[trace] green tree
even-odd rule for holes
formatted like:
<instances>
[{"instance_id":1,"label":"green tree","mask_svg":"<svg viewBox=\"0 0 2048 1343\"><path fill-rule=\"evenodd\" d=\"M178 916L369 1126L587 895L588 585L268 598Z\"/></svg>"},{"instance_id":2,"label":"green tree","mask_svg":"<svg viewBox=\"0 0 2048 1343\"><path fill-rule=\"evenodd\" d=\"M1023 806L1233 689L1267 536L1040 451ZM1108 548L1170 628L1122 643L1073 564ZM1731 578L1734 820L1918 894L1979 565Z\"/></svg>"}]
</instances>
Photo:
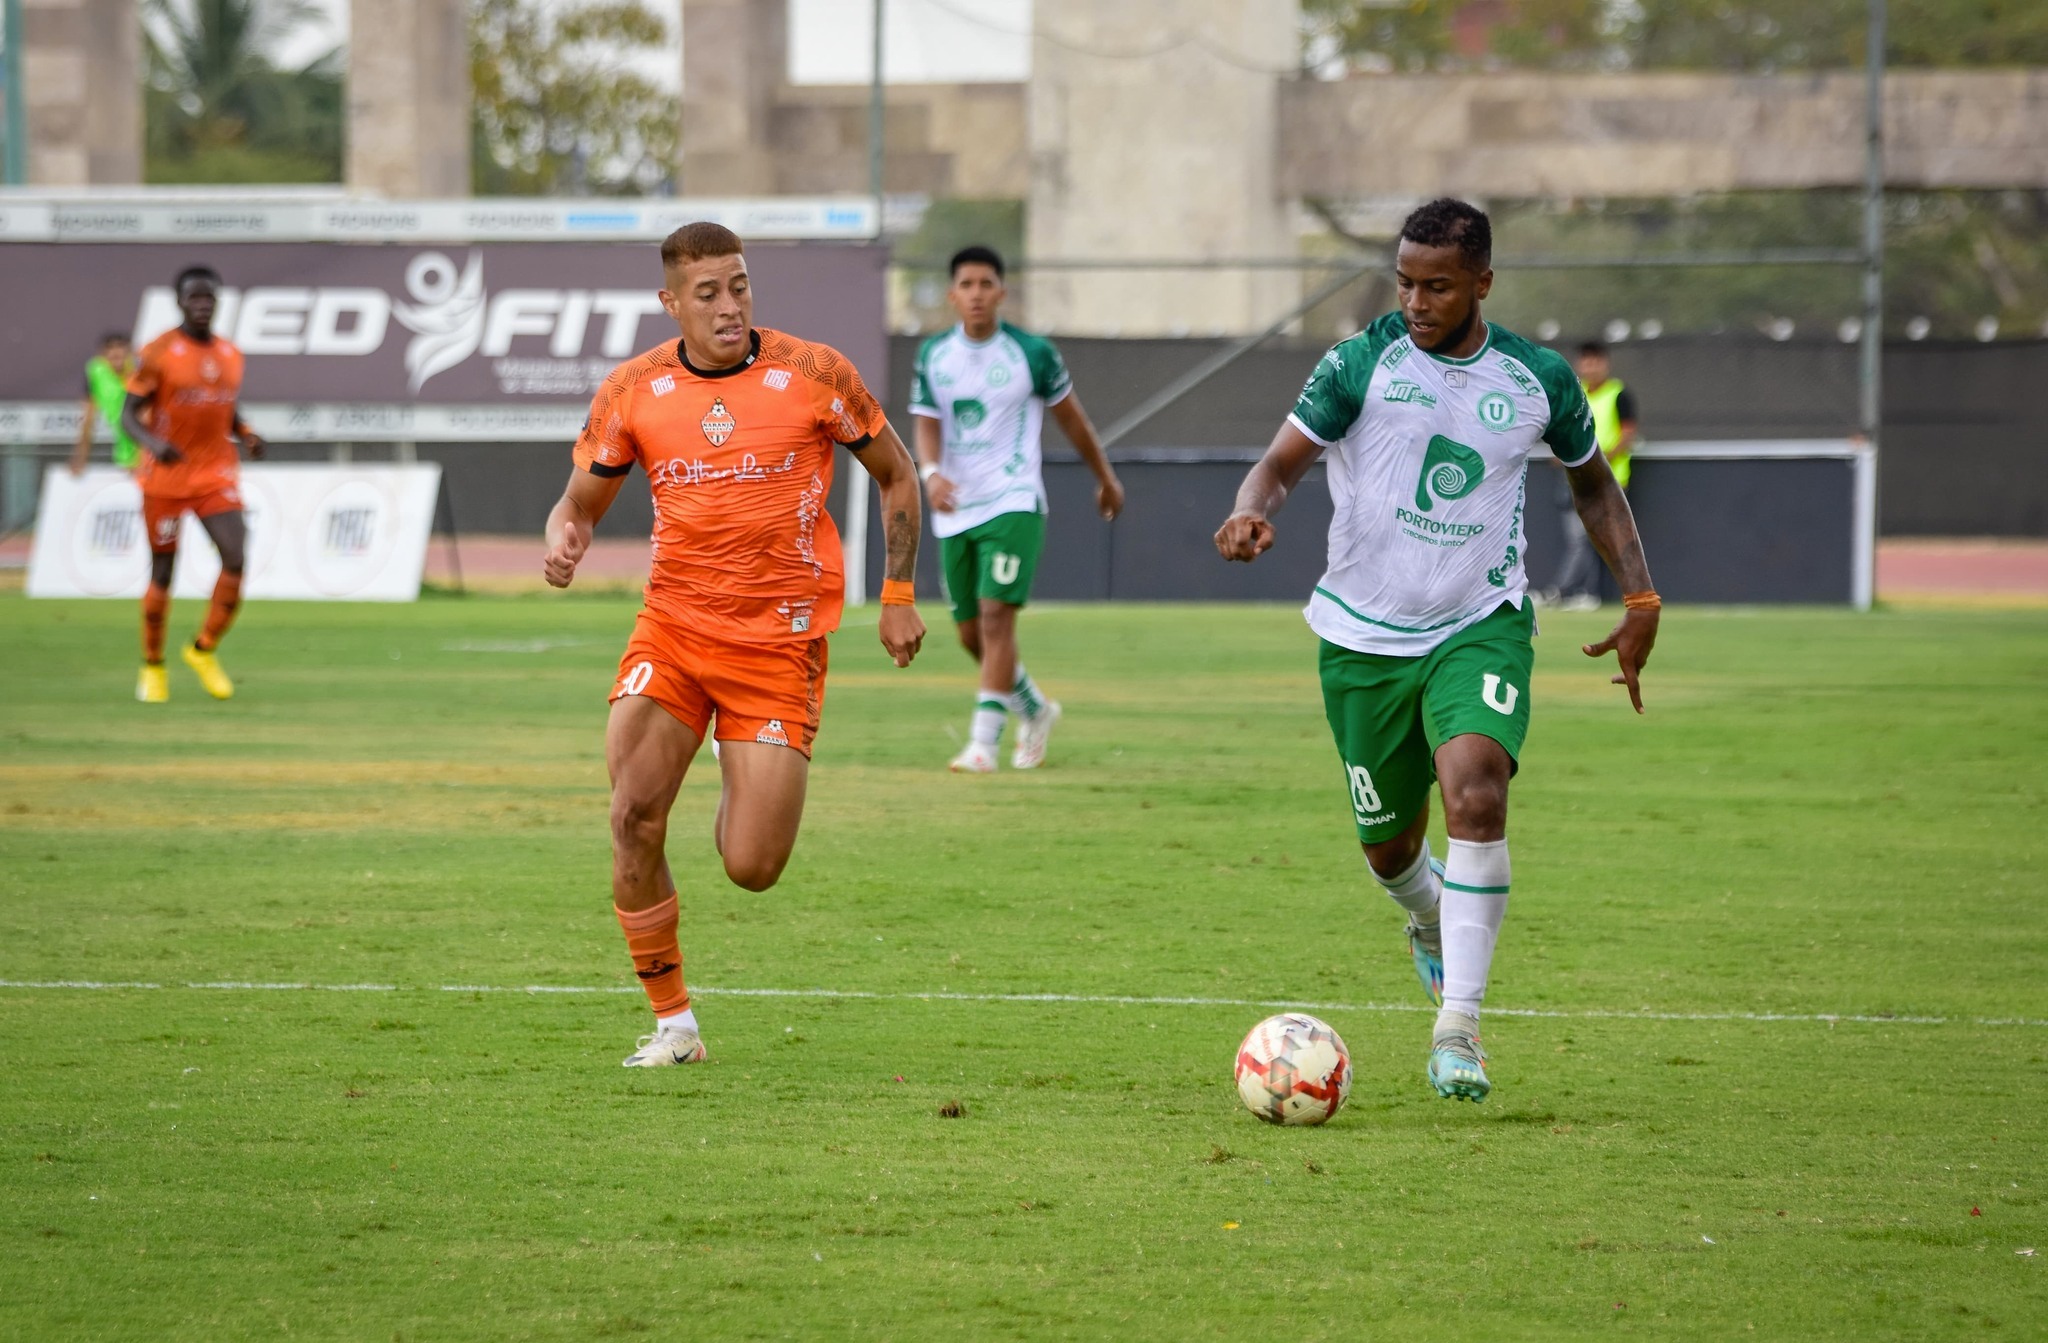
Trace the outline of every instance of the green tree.
<instances>
[{"instance_id":1,"label":"green tree","mask_svg":"<svg viewBox=\"0 0 2048 1343\"><path fill-rule=\"evenodd\" d=\"M667 25L637 0L599 0L559 11L534 0L473 0L470 23L473 94L472 186L480 194L651 194L672 190L680 133L680 98L626 65L632 55L671 48Z\"/></svg>"},{"instance_id":2,"label":"green tree","mask_svg":"<svg viewBox=\"0 0 2048 1343\"><path fill-rule=\"evenodd\" d=\"M306 0L145 0L145 177L152 183L338 182L342 176L344 97L343 53L338 46L299 69L280 68L269 55L295 27L319 20L320 11Z\"/></svg>"},{"instance_id":3,"label":"green tree","mask_svg":"<svg viewBox=\"0 0 2048 1343\"><path fill-rule=\"evenodd\" d=\"M1362 68L1409 70L1502 69L1687 69L1767 73L1778 70L1855 68L1863 63L1867 0L1304 0L1303 13L1312 47L1333 51ZM2048 65L2048 6L2040 0L1888 0L1889 62L1906 67Z\"/></svg>"}]
</instances>

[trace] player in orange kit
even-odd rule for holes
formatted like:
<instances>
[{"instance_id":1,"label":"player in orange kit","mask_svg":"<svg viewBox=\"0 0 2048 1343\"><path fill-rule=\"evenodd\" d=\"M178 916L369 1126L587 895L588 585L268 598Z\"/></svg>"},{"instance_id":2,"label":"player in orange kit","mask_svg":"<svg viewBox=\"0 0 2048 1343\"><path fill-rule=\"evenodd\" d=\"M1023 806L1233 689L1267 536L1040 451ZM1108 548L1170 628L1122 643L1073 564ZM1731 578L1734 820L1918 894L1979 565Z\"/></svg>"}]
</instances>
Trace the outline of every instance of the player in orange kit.
<instances>
[{"instance_id":1,"label":"player in orange kit","mask_svg":"<svg viewBox=\"0 0 2048 1343\"><path fill-rule=\"evenodd\" d=\"M196 516L219 551L221 567L205 622L193 643L181 648L181 656L213 698L228 699L234 690L215 653L239 606L246 547L246 528L239 489L239 447L261 460L266 444L241 418L237 403L243 375L243 355L233 344L212 332L220 277L208 267L191 267L179 274L174 290L184 322L142 347L121 414L121 427L144 452L136 472L143 496L142 513L151 553L151 575L143 601L143 664L135 693L144 702L164 702L170 696L162 649L181 519L187 511Z\"/></svg>"},{"instance_id":2,"label":"player in orange kit","mask_svg":"<svg viewBox=\"0 0 2048 1343\"><path fill-rule=\"evenodd\" d=\"M574 452L576 469L547 522L544 574L552 586L567 587L601 520L636 461L648 474L656 512L650 580L611 695L605 754L612 782L613 902L657 1024L624 1065L646 1067L698 1062L706 1055L682 974L676 889L664 852L669 811L685 774L714 721L723 783L713 837L730 880L754 892L774 885L792 853L803 810L811 748L820 720L829 633L838 625L844 589L840 541L826 507L837 445L847 447L878 483L888 552L879 623L880 641L900 668L917 655L925 630L913 604L912 575L919 534L919 483L911 457L850 362L829 347L752 326L752 296L742 241L723 226L699 221L677 230L662 243L663 303L681 335L616 367L599 391Z\"/></svg>"}]
</instances>

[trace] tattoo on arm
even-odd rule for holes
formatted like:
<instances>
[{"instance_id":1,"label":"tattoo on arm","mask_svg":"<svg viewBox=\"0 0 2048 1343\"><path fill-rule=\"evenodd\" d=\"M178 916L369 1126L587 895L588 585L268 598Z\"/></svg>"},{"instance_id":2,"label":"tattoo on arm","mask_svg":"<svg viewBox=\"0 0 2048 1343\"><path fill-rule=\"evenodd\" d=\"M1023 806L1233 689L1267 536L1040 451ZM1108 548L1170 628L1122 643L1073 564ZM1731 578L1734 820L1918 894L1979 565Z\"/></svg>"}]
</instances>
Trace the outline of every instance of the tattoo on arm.
<instances>
[{"instance_id":1,"label":"tattoo on arm","mask_svg":"<svg viewBox=\"0 0 2048 1343\"><path fill-rule=\"evenodd\" d=\"M886 541L886 578L891 581L912 581L918 538L917 520L906 510L899 508L891 513L885 529Z\"/></svg>"}]
</instances>

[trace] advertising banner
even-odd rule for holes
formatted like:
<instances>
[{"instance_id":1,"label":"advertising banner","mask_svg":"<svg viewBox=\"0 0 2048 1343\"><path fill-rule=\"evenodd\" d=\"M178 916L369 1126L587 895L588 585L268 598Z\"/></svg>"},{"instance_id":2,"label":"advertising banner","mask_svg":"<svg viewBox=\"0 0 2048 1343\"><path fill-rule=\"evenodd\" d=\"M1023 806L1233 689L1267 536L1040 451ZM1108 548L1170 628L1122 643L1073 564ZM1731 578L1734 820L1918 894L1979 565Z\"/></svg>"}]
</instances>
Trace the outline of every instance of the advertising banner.
<instances>
[{"instance_id":1,"label":"advertising banner","mask_svg":"<svg viewBox=\"0 0 2048 1343\"><path fill-rule=\"evenodd\" d=\"M49 427L53 404L80 398L83 365L107 331L129 332L138 344L178 324L172 281L186 265L209 264L224 277L215 327L247 356L242 401L254 413L298 418L282 438L315 442L314 427L348 438L344 407L367 408L365 437L491 441L496 423L578 424L592 394L614 364L678 334L658 301L662 275L656 243L559 243L438 244L196 243L0 244L0 282L18 319L0 330L0 415L21 429ZM765 243L747 249L757 322L837 347L878 388L886 385L885 249L867 244ZM414 426L402 410L425 410Z\"/></svg>"},{"instance_id":2,"label":"advertising banner","mask_svg":"<svg viewBox=\"0 0 2048 1343\"><path fill-rule=\"evenodd\" d=\"M439 465L325 465L245 464L240 483L249 534L243 596L250 599L411 601L418 596L440 483ZM141 597L151 566L138 489L129 473L109 467L93 468L76 477L55 466L45 472L26 588L30 598ZM188 515L183 522L173 586L173 597L203 599L210 594L219 571L217 552L197 521Z\"/></svg>"}]
</instances>

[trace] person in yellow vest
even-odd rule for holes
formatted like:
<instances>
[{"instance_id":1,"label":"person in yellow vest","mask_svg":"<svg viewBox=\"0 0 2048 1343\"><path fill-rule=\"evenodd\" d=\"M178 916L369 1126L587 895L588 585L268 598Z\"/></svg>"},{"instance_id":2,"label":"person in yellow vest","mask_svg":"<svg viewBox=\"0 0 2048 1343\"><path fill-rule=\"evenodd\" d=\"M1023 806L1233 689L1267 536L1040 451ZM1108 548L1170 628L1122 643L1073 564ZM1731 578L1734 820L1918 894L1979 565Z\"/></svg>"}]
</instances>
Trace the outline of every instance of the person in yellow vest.
<instances>
[{"instance_id":1,"label":"person in yellow vest","mask_svg":"<svg viewBox=\"0 0 2048 1343\"><path fill-rule=\"evenodd\" d=\"M1637 410L1634 396L1612 373L1608 348L1599 342L1589 341L1581 345L1575 366L1593 417L1596 439L1618 485L1626 489L1630 480L1632 452L1637 438ZM1575 507L1567 484L1560 492L1560 519L1566 554L1555 584L1542 594L1547 603L1569 611L1592 611L1601 605L1598 589L1599 563Z\"/></svg>"}]
</instances>

